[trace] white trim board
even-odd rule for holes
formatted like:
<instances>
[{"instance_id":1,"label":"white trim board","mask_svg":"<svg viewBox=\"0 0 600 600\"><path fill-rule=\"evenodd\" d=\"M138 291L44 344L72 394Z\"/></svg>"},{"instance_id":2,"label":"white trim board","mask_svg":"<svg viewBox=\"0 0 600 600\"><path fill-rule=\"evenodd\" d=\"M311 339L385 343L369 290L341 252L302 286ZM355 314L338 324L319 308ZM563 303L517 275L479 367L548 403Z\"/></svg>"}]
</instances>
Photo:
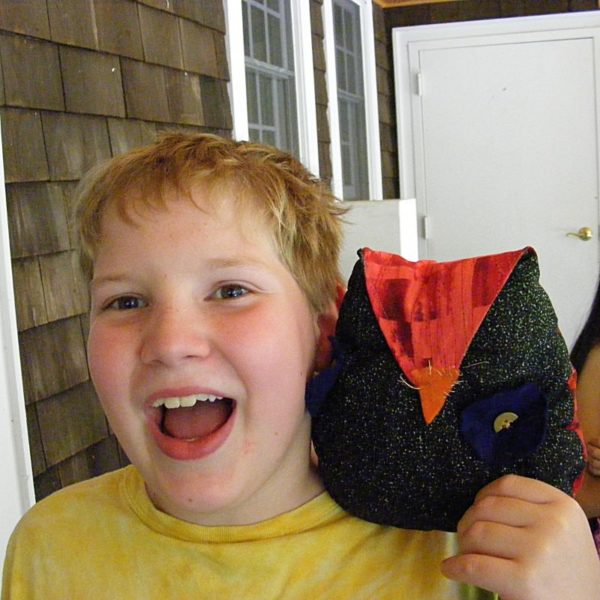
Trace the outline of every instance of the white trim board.
<instances>
[{"instance_id":1,"label":"white trim board","mask_svg":"<svg viewBox=\"0 0 600 600\"><path fill-rule=\"evenodd\" d=\"M23 514L35 501L22 380L14 298L8 226L7 208L2 157L2 149L0 144L0 343L0 456L2 456L2 492L0 496L0 565L4 562L5 551L9 536L17 522Z\"/></svg>"}]
</instances>

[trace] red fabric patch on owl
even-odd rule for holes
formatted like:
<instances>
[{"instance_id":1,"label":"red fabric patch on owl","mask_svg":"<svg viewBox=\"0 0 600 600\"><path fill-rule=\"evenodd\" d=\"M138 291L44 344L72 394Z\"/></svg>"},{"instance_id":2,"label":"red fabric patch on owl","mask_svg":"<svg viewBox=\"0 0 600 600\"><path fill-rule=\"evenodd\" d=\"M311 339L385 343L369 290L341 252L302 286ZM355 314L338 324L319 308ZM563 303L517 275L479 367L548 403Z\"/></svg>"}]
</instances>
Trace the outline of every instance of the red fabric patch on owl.
<instances>
[{"instance_id":1,"label":"red fabric patch on owl","mask_svg":"<svg viewBox=\"0 0 600 600\"><path fill-rule=\"evenodd\" d=\"M368 295L381 330L397 362L412 385L419 388L424 418L428 424L438 415L459 374L459 368L471 342L493 303L523 255L534 250L527 247L517 251L450 262L423 261L413 262L396 255L364 249L362 254Z\"/></svg>"}]
</instances>

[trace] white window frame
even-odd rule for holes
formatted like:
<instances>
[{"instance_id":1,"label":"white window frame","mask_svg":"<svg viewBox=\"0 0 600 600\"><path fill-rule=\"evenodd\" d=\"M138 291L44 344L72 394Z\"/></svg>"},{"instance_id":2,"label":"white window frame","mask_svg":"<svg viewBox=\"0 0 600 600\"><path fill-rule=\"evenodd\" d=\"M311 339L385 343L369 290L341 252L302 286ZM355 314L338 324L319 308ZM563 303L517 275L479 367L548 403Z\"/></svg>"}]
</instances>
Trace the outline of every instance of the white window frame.
<instances>
[{"instance_id":1,"label":"white window frame","mask_svg":"<svg viewBox=\"0 0 600 600\"><path fill-rule=\"evenodd\" d=\"M289 0L292 23L298 133L299 159L314 176L319 176L319 165L316 110L312 46L312 37L309 0ZM224 0L227 46L230 71L229 94L232 108L233 130L233 138L241 140L249 140L246 88L244 42L243 35L242 4L241 0Z\"/></svg>"},{"instance_id":2,"label":"white window frame","mask_svg":"<svg viewBox=\"0 0 600 600\"><path fill-rule=\"evenodd\" d=\"M361 36L364 90L367 157L367 169L369 181L369 199L383 199L381 163L381 149L380 145L378 99L372 0L349 0L359 7L361 26ZM338 104L333 7L333 0L324 0L323 7L324 40L326 64L326 80L328 96L328 116L331 140L332 190L336 196L343 198L343 183Z\"/></svg>"},{"instance_id":3,"label":"white window frame","mask_svg":"<svg viewBox=\"0 0 600 600\"><path fill-rule=\"evenodd\" d=\"M16 318L8 227L7 207L1 144L0 147L0 456L2 456L2 476L3 491L0 495L0 565L3 565L7 541L14 527L26 510L34 504L35 500L32 469L28 437Z\"/></svg>"}]
</instances>

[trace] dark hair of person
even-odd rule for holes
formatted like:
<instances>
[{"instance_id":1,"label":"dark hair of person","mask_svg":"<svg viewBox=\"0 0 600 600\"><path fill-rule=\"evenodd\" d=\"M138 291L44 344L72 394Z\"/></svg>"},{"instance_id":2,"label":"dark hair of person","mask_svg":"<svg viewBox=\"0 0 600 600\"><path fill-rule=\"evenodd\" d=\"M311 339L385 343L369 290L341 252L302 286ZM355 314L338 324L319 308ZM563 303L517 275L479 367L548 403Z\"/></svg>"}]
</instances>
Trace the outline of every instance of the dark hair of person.
<instances>
[{"instance_id":1,"label":"dark hair of person","mask_svg":"<svg viewBox=\"0 0 600 600\"><path fill-rule=\"evenodd\" d=\"M571 361L575 369L580 372L591 349L600 342L600 281L586 322L578 336L570 355Z\"/></svg>"}]
</instances>

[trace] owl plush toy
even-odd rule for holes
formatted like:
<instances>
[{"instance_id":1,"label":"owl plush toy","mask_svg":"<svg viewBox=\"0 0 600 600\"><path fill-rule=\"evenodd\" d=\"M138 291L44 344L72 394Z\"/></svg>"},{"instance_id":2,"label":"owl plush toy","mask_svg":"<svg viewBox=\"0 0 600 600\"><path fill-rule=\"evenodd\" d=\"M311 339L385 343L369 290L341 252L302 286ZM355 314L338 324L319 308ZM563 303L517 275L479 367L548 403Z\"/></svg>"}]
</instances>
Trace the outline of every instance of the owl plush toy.
<instances>
[{"instance_id":1,"label":"owl plush toy","mask_svg":"<svg viewBox=\"0 0 600 600\"><path fill-rule=\"evenodd\" d=\"M584 466L584 447L576 419L574 392L575 377L550 299L539 283L539 267L533 248L445 263L430 261L409 262L401 256L361 249L342 304L333 344L336 361L312 381L307 394L308 407L313 417L313 438L324 483L331 496L347 511L369 521L411 529L455 531L457 523L481 487L504 474L515 473L543 480L572 495L580 483Z\"/></svg>"}]
</instances>

